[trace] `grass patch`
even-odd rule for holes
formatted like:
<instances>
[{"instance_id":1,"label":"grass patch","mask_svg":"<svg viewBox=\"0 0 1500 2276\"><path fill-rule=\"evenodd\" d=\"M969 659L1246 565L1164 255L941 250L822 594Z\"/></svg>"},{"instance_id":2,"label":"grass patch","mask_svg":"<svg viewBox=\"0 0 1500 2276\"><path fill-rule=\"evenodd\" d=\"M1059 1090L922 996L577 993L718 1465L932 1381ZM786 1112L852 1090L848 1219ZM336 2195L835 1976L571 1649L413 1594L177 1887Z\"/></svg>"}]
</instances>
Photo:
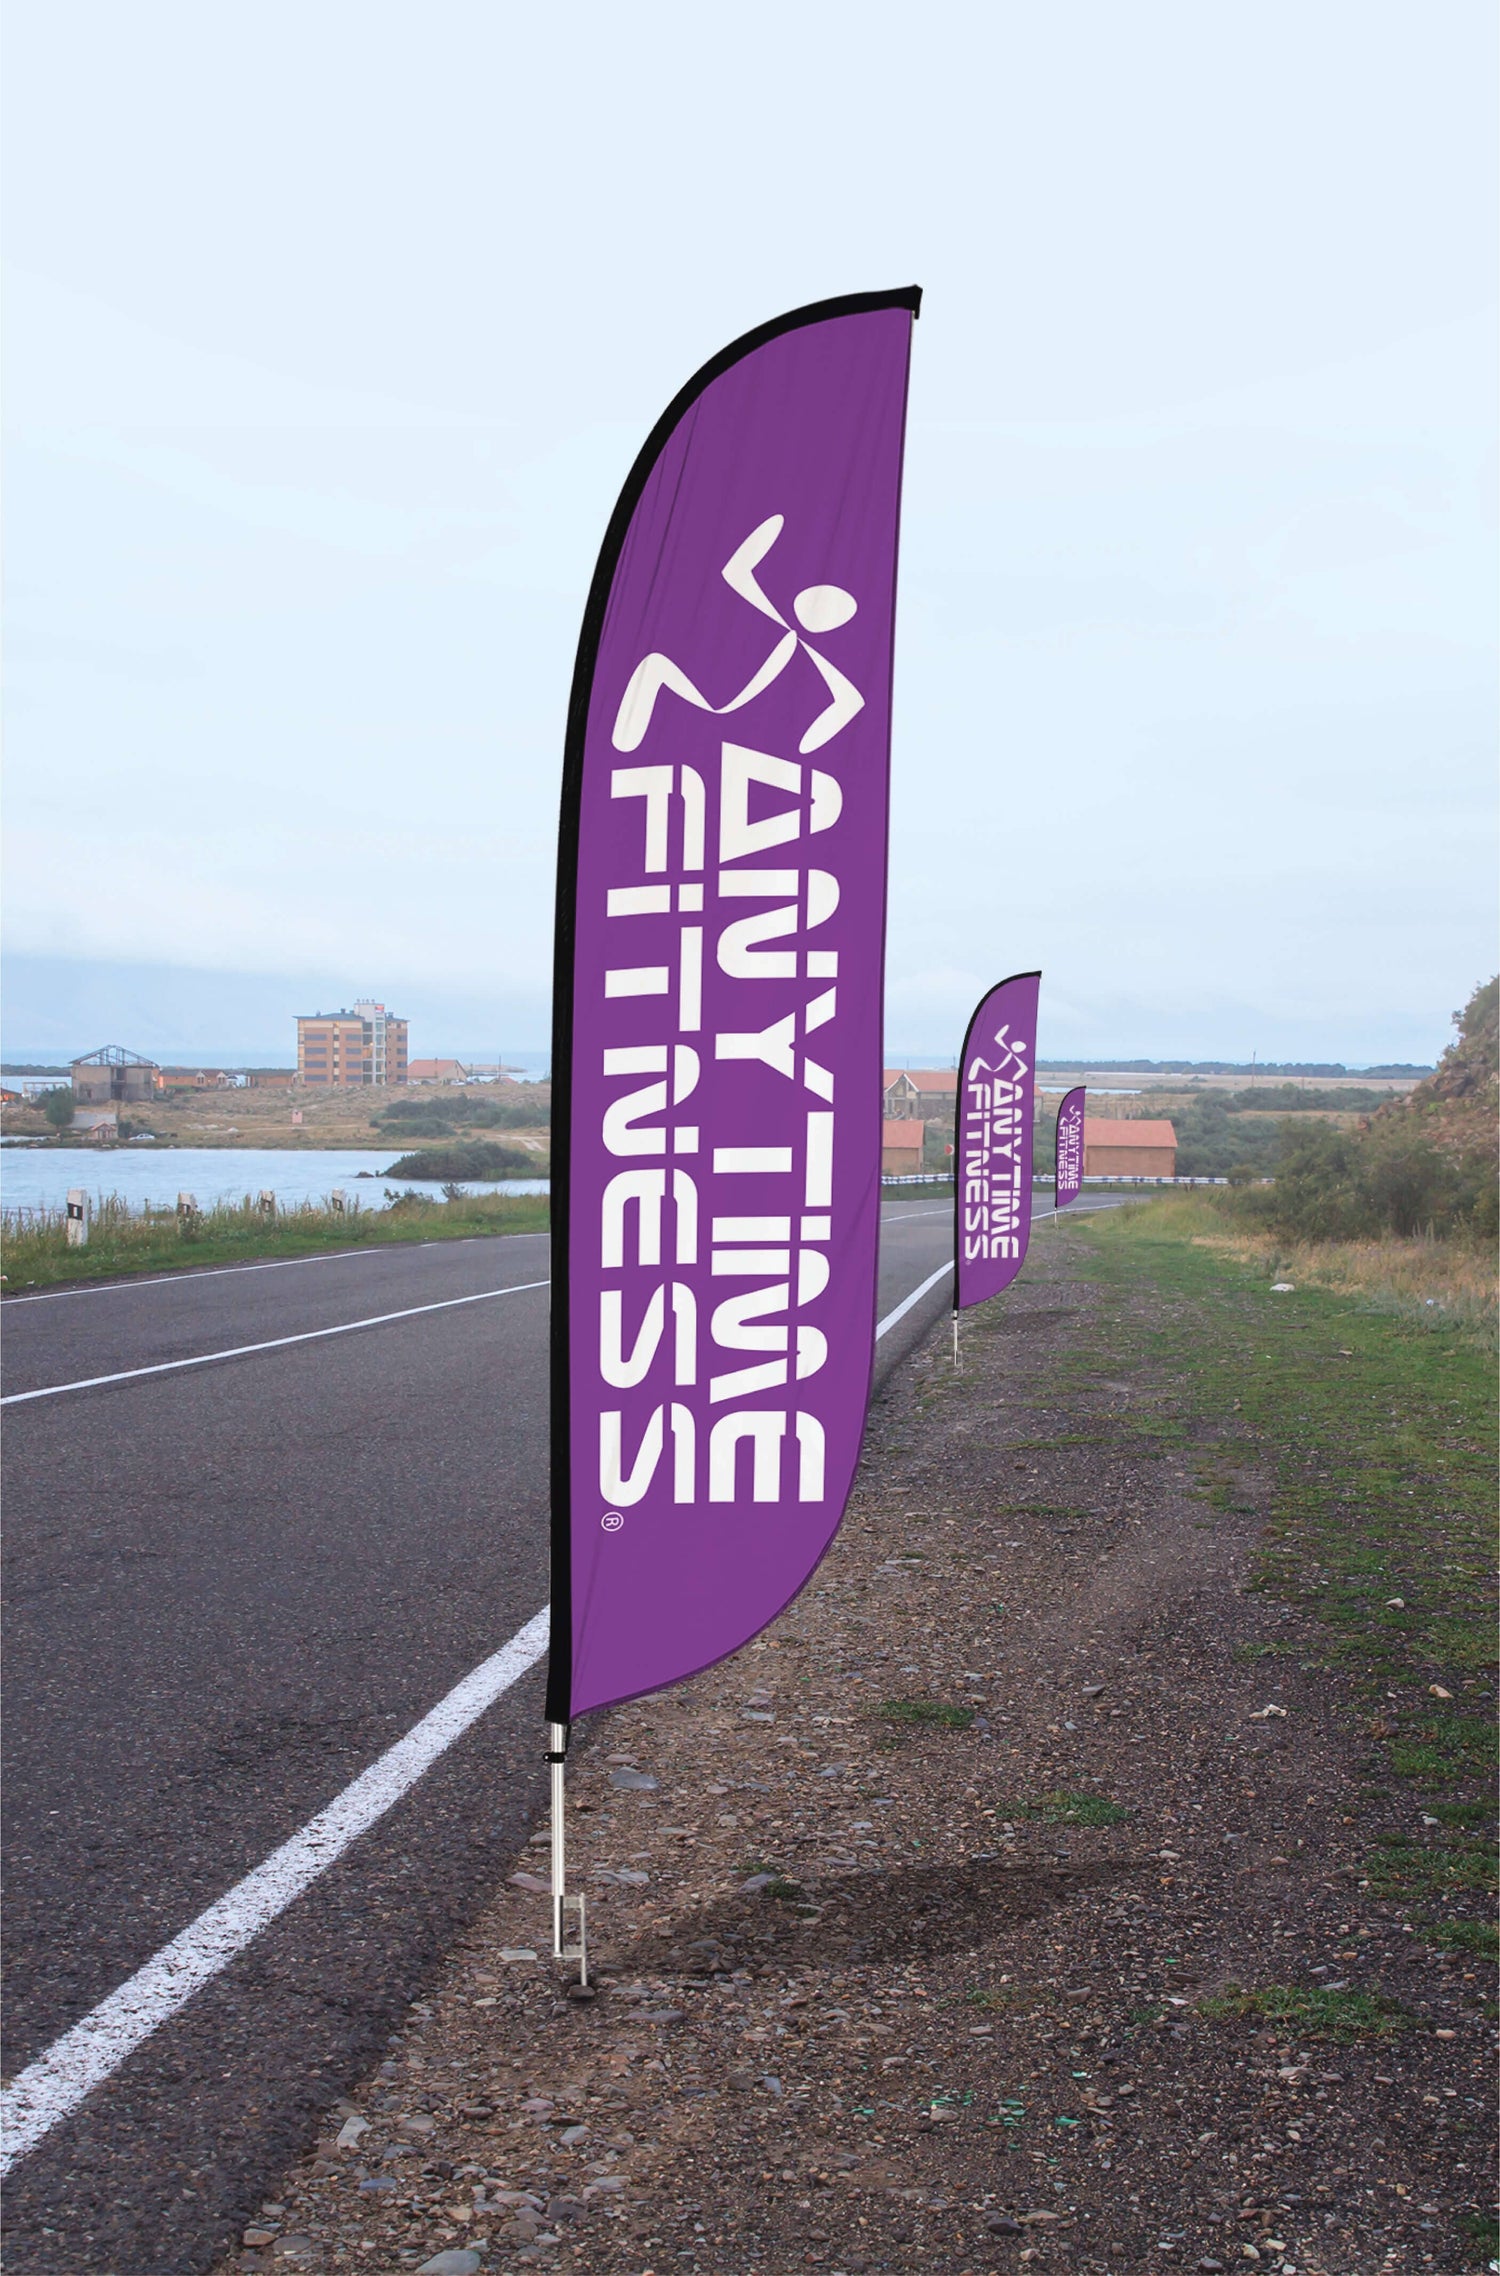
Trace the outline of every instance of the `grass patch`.
<instances>
[{"instance_id":1,"label":"grass patch","mask_svg":"<svg viewBox=\"0 0 1500 2276\"><path fill-rule=\"evenodd\" d=\"M1477 2261L1489 2264L1500 2252L1500 2216L1487 2211L1470 2211L1459 2216L1457 2224L1460 2232L1474 2249Z\"/></svg>"},{"instance_id":2,"label":"grass patch","mask_svg":"<svg viewBox=\"0 0 1500 2276\"><path fill-rule=\"evenodd\" d=\"M1373 1894L1407 1899L1444 1892L1494 1891L1497 1867L1487 1845L1476 1844L1459 1848L1443 1844L1427 1845L1394 1839L1378 1845L1366 1855L1366 1872Z\"/></svg>"},{"instance_id":3,"label":"grass patch","mask_svg":"<svg viewBox=\"0 0 1500 2276\"><path fill-rule=\"evenodd\" d=\"M1500 1931L1494 1923L1469 1919L1459 1919L1441 1923L1424 1924L1419 1931L1425 1941L1439 1949L1475 1956L1492 1963L1500 1958Z\"/></svg>"},{"instance_id":4,"label":"grass patch","mask_svg":"<svg viewBox=\"0 0 1500 2276\"><path fill-rule=\"evenodd\" d=\"M1018 1804L1009 1814L1013 1817L1031 1819L1050 1824L1099 1827L1122 1823L1131 1815L1127 1809L1101 1796L1065 1790L1054 1790Z\"/></svg>"},{"instance_id":5,"label":"grass patch","mask_svg":"<svg viewBox=\"0 0 1500 2276\"><path fill-rule=\"evenodd\" d=\"M1428 1813L1445 1825L1457 1827L1476 1827L1486 1824L1494 1813L1492 1804L1477 1802L1453 1803L1435 1802L1430 1804Z\"/></svg>"},{"instance_id":6,"label":"grass patch","mask_svg":"<svg viewBox=\"0 0 1500 2276\"><path fill-rule=\"evenodd\" d=\"M3 1219L3 1258L6 1292L141 1273L153 1274L228 1263L281 1259L375 1246L543 1230L549 1222L548 1196L459 1195L445 1202L412 1195L383 1210L361 1208L345 1213L317 1203L286 1207L264 1217L249 1198L237 1205L220 1204L180 1220L174 1210L136 1211L119 1196L102 1196L95 1209L87 1247L69 1248L63 1211L38 1211Z\"/></svg>"},{"instance_id":7,"label":"grass patch","mask_svg":"<svg viewBox=\"0 0 1500 2276\"><path fill-rule=\"evenodd\" d=\"M874 1712L878 1718L893 1724L911 1726L933 1726L960 1729L970 1727L975 1719L975 1711L928 1700L890 1700L882 1703Z\"/></svg>"},{"instance_id":8,"label":"grass patch","mask_svg":"<svg viewBox=\"0 0 1500 2276\"><path fill-rule=\"evenodd\" d=\"M1229 1987L1224 1994L1202 1998L1196 2010L1211 2021L1227 2021L1250 2017L1284 2025L1298 2037L1331 2038L1345 2043L1368 2035L1386 2036L1406 2028L1412 2019L1395 2003L1374 1992L1269 1985L1255 1988Z\"/></svg>"}]
</instances>

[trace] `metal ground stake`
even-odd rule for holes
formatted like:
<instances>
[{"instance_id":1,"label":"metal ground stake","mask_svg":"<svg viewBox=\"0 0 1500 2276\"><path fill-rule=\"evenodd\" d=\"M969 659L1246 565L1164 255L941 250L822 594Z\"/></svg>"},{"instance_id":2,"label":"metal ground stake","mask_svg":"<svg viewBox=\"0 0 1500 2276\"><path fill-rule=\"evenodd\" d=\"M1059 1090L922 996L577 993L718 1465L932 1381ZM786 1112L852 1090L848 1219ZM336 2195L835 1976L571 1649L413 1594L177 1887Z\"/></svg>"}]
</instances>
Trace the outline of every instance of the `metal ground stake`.
<instances>
[{"instance_id":1,"label":"metal ground stake","mask_svg":"<svg viewBox=\"0 0 1500 2276\"><path fill-rule=\"evenodd\" d=\"M583 1893L568 1894L566 1884L565 1767L569 1726L550 1722L548 1759L551 1770L551 1888L553 1927L553 1955L556 1960L579 1962L579 1987L588 1987L588 1965L586 1927L586 1901ZM577 1939L571 1944L566 1940L571 1926Z\"/></svg>"}]
</instances>

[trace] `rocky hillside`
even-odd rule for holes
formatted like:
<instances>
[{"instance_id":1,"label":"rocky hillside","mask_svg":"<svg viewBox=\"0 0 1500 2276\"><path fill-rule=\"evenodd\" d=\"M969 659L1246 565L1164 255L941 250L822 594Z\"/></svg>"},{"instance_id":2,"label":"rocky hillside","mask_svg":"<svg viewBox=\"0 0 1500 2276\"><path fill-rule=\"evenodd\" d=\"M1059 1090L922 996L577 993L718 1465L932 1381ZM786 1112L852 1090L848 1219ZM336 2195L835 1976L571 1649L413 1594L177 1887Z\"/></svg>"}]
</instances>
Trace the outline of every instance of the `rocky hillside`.
<instances>
[{"instance_id":1,"label":"rocky hillside","mask_svg":"<svg viewBox=\"0 0 1500 2276\"><path fill-rule=\"evenodd\" d=\"M1424 1079L1405 1097L1383 1108L1376 1122L1414 1120L1426 1136L1447 1155L1468 1161L1497 1159L1497 1123L1500 1119L1500 978L1479 986L1463 1010L1454 1014L1457 1039L1447 1048L1432 1075Z\"/></svg>"}]
</instances>

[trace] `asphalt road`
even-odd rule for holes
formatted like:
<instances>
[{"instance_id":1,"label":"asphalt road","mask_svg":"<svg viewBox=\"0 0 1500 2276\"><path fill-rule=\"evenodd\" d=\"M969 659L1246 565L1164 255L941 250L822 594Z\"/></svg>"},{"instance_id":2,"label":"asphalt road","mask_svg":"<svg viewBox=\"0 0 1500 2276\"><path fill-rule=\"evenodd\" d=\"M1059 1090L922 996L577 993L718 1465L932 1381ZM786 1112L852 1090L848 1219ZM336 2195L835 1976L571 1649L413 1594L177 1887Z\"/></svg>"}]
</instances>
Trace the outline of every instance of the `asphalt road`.
<instances>
[{"instance_id":1,"label":"asphalt road","mask_svg":"<svg viewBox=\"0 0 1500 2276\"><path fill-rule=\"evenodd\" d=\"M5 1396L115 1375L126 1379L10 1406L4 1435L9 1586L6 1619L7 2081L23 2069L312 1817L546 1603L546 1235L398 1247L288 1265L221 1270L9 1300L5 1306ZM170 2276L207 2267L311 2133L315 2114L370 2062L464 1921L513 1862L543 1804L540 1663L459 1738L388 1813L14 2167L7 2187L8 2269ZM948 1255L952 1206L912 1193L890 1195L883 1213L879 1315L893 1311ZM944 1279L879 1344L877 1385L947 1305ZM170 1363L222 1351L242 1354L185 1369Z\"/></svg>"}]
</instances>

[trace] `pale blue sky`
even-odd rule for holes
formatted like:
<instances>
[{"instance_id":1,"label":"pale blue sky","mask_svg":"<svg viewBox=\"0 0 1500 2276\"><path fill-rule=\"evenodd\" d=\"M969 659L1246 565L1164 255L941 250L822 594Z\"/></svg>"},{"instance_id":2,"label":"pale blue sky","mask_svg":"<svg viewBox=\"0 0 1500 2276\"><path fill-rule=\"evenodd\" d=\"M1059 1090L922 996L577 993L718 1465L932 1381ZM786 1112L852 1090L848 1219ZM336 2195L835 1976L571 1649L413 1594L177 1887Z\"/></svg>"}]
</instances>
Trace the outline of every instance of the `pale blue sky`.
<instances>
[{"instance_id":1,"label":"pale blue sky","mask_svg":"<svg viewBox=\"0 0 1500 2276\"><path fill-rule=\"evenodd\" d=\"M577 617L614 492L663 404L705 355L759 319L826 293L919 281L898 648L888 1034L893 1051L950 1049L982 987L1010 968L1044 967L1044 1052L1427 1059L1494 956L1494 16L1488 0L1306 0L1235 10L1150 0L946 7L392 5L266 0L253 9L16 1L9 14L9 1049L99 1042L101 965L138 967L145 1047L168 1047L161 1008L224 974L237 1048L271 1044L306 998L368 992L425 1006L414 1050L546 1043L555 790Z\"/></svg>"}]
</instances>

